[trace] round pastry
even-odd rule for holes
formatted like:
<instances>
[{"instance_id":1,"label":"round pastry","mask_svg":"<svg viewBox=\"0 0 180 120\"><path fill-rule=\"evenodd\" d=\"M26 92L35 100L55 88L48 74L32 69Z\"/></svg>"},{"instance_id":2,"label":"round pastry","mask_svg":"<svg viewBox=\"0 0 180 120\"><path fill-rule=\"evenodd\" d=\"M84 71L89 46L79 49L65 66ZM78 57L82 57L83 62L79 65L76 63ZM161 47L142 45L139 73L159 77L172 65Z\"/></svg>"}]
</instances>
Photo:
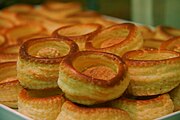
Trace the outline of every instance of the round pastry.
<instances>
[{"instance_id":1,"label":"round pastry","mask_svg":"<svg viewBox=\"0 0 180 120\"><path fill-rule=\"evenodd\" d=\"M170 92L170 96L174 104L174 111L176 111L180 110L180 85L177 86L177 87Z\"/></svg>"},{"instance_id":2,"label":"round pastry","mask_svg":"<svg viewBox=\"0 0 180 120\"><path fill-rule=\"evenodd\" d=\"M126 97L120 98L119 98L110 102L111 107L119 108L125 111L127 111L133 120L152 120L157 118L168 114L173 112L174 108L174 107L173 103L168 94L162 94L164 95L155 96L143 97L137 98L139 97L131 98Z\"/></svg>"},{"instance_id":3,"label":"round pastry","mask_svg":"<svg viewBox=\"0 0 180 120\"><path fill-rule=\"evenodd\" d=\"M140 50L132 51L128 52L123 55L123 59L125 62L128 68L127 76L130 80L130 83L128 87L128 91L135 96L145 96L161 94L171 91L173 88L177 87L180 82L180 55L179 53L173 51L163 50L151 49L153 50L148 49L150 50Z\"/></svg>"},{"instance_id":4,"label":"round pastry","mask_svg":"<svg viewBox=\"0 0 180 120\"><path fill-rule=\"evenodd\" d=\"M128 113L122 110L114 108L93 108L81 107L76 105L69 101L66 101L63 105L61 109L61 111L56 120L131 120L131 119Z\"/></svg>"},{"instance_id":5,"label":"round pastry","mask_svg":"<svg viewBox=\"0 0 180 120\"><path fill-rule=\"evenodd\" d=\"M110 27L104 29L96 35L91 38L86 43L86 48L87 50L100 51L107 52L115 54L119 56L121 56L126 52L131 50L135 50L141 48L143 44L143 39L141 33L135 25L130 23L124 23L122 24L117 24Z\"/></svg>"},{"instance_id":6,"label":"round pastry","mask_svg":"<svg viewBox=\"0 0 180 120\"><path fill-rule=\"evenodd\" d=\"M85 51L81 51L83 52L78 52L67 57L63 59L60 65L58 84L59 86L65 94L66 98L67 98L74 102L86 105L90 105L98 103L101 103L117 98L123 94L129 83L129 79L124 79L125 74L125 70L124 65L119 57L112 54L101 52Z\"/></svg>"},{"instance_id":7,"label":"round pastry","mask_svg":"<svg viewBox=\"0 0 180 120\"><path fill-rule=\"evenodd\" d=\"M65 100L60 90L56 90L52 89L48 90L27 90L23 89L20 93L18 97L18 111L23 114L35 120L54 120L56 119L58 115L61 110L61 107L63 103Z\"/></svg>"},{"instance_id":8,"label":"round pastry","mask_svg":"<svg viewBox=\"0 0 180 120\"><path fill-rule=\"evenodd\" d=\"M164 41L165 41L173 37L180 36L180 29L172 28L174 27L162 26L158 26L156 29L155 38L160 39Z\"/></svg>"},{"instance_id":9,"label":"round pastry","mask_svg":"<svg viewBox=\"0 0 180 120\"><path fill-rule=\"evenodd\" d=\"M162 49L172 50L178 52L180 52L180 37L175 37L173 38L163 42L160 47Z\"/></svg>"},{"instance_id":10,"label":"round pastry","mask_svg":"<svg viewBox=\"0 0 180 120\"><path fill-rule=\"evenodd\" d=\"M90 23L92 24L79 24L67 26L61 27L53 32L52 35L57 37L62 36L68 37L69 38L76 42L78 44L79 48L81 51L84 50L85 50L85 43L89 37L90 37L95 34L96 34L100 31L101 27L102 26L98 24L94 24Z\"/></svg>"},{"instance_id":11,"label":"round pastry","mask_svg":"<svg viewBox=\"0 0 180 120\"><path fill-rule=\"evenodd\" d=\"M0 48L1 53L0 51L0 53L7 54L18 54L19 52L20 45L16 44L17 45L11 45Z\"/></svg>"},{"instance_id":12,"label":"round pastry","mask_svg":"<svg viewBox=\"0 0 180 120\"><path fill-rule=\"evenodd\" d=\"M78 51L78 46L72 41L67 38L63 37L55 38L51 37L47 37L45 38L40 38L29 40L23 43L21 47L20 46L19 58L17 64L17 76L22 86L26 88L33 89L38 89L53 88L58 87L57 83L58 77L59 68L59 64L64 57L69 55L77 51Z\"/></svg>"},{"instance_id":13,"label":"round pastry","mask_svg":"<svg viewBox=\"0 0 180 120\"><path fill-rule=\"evenodd\" d=\"M17 98L20 91L22 87L20 86L19 82L16 77L16 62L7 62L3 63L0 63L0 103L13 108L17 108L17 99L19 98Z\"/></svg>"},{"instance_id":14,"label":"round pastry","mask_svg":"<svg viewBox=\"0 0 180 120\"><path fill-rule=\"evenodd\" d=\"M41 25L33 23L30 24L27 24L19 25L9 29L5 32L5 36L7 37L8 43L10 45L18 44L18 39L19 39L26 36L37 34L43 32L44 32L47 30L41 26Z\"/></svg>"}]
</instances>

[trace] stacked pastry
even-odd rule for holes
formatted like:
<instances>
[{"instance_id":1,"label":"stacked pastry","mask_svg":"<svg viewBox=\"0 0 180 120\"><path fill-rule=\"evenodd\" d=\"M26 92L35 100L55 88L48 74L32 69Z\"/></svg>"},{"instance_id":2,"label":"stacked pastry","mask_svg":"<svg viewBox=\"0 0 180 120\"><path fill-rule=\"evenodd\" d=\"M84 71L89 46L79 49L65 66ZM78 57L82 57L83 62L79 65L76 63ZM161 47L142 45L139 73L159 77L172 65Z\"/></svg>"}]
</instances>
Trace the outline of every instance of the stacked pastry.
<instances>
[{"instance_id":1,"label":"stacked pastry","mask_svg":"<svg viewBox=\"0 0 180 120\"><path fill-rule=\"evenodd\" d=\"M24 4L14 5L0 11L0 67L0 103L1 103L13 108L18 108L19 112L33 119L38 120L46 119L47 120L131 120L151 120L166 115L175 111L180 110L179 96L180 88L180 53L179 42L180 38L174 36L179 36L179 30L167 27L160 26L155 30L151 29L147 26L140 26L130 23L118 23L105 19L101 14L91 11L84 11L79 3L68 3L48 2L36 7Z\"/></svg>"}]
</instances>

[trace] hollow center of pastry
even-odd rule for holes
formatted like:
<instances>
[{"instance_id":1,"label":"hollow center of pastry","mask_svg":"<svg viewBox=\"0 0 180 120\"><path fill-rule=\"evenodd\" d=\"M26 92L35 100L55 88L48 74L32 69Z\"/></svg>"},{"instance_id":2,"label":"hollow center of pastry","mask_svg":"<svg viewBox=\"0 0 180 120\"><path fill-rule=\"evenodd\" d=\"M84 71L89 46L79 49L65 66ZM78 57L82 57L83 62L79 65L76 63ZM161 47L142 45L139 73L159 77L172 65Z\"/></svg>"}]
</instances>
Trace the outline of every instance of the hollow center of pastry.
<instances>
[{"instance_id":1,"label":"hollow center of pastry","mask_svg":"<svg viewBox=\"0 0 180 120\"><path fill-rule=\"evenodd\" d=\"M65 42L59 41L46 41L42 42L36 43L29 48L28 51L30 55L40 58L53 58L62 57L68 54L70 50L70 48Z\"/></svg>"},{"instance_id":2,"label":"hollow center of pastry","mask_svg":"<svg viewBox=\"0 0 180 120\"><path fill-rule=\"evenodd\" d=\"M114 71L111 71L113 70L105 66L96 66L94 67L89 68L84 71L83 70L83 74L88 75L86 76L91 76L93 78L106 80L113 79L111 78L115 77L115 75L116 75Z\"/></svg>"},{"instance_id":3,"label":"hollow center of pastry","mask_svg":"<svg viewBox=\"0 0 180 120\"><path fill-rule=\"evenodd\" d=\"M43 48L38 51L37 56L37 57L44 58L54 58L62 56L61 55L59 51L57 49L49 47L50 48Z\"/></svg>"},{"instance_id":4,"label":"hollow center of pastry","mask_svg":"<svg viewBox=\"0 0 180 120\"><path fill-rule=\"evenodd\" d=\"M137 57L137 55L130 59L139 60L161 60L168 59L176 57L178 57L178 55L177 54L167 53L146 53L139 55Z\"/></svg>"},{"instance_id":5,"label":"hollow center of pastry","mask_svg":"<svg viewBox=\"0 0 180 120\"><path fill-rule=\"evenodd\" d=\"M97 27L89 25L80 25L78 26L77 24L76 26L72 26L70 27L64 28L58 31L58 34L65 36L77 36L84 35L94 32L97 28Z\"/></svg>"},{"instance_id":6,"label":"hollow center of pastry","mask_svg":"<svg viewBox=\"0 0 180 120\"><path fill-rule=\"evenodd\" d=\"M118 67L114 62L103 56L90 55L80 56L73 61L73 65L76 70L81 73L90 77L97 79L105 80L109 80L115 77L118 71Z\"/></svg>"},{"instance_id":7,"label":"hollow center of pastry","mask_svg":"<svg viewBox=\"0 0 180 120\"><path fill-rule=\"evenodd\" d=\"M103 48L110 47L114 45L118 44L125 40L129 34L129 30L127 29L120 28L122 29L117 28L119 29L114 29L110 31L111 30L105 31L104 31L99 34L94 38L93 37L92 43L95 48Z\"/></svg>"},{"instance_id":8,"label":"hollow center of pastry","mask_svg":"<svg viewBox=\"0 0 180 120\"><path fill-rule=\"evenodd\" d=\"M28 90L29 97L30 96L33 98L44 98L54 96L63 94L61 93L63 92L59 89L48 89L44 90Z\"/></svg>"}]
</instances>

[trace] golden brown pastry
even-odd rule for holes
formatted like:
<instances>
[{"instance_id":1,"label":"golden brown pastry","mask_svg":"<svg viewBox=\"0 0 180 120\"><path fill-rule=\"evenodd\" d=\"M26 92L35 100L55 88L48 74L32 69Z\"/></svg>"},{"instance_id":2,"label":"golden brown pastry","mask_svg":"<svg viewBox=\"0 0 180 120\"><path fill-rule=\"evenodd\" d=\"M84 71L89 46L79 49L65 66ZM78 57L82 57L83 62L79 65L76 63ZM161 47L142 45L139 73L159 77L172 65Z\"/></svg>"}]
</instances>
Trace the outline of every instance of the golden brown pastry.
<instances>
[{"instance_id":1,"label":"golden brown pastry","mask_svg":"<svg viewBox=\"0 0 180 120\"><path fill-rule=\"evenodd\" d=\"M128 112L133 120L152 120L168 114L173 112L174 108L174 107L173 103L168 94L162 94L164 95L154 96L147 97L137 98L139 97L129 98L127 97L119 98L110 102L111 107L119 108L123 110Z\"/></svg>"},{"instance_id":2,"label":"golden brown pastry","mask_svg":"<svg viewBox=\"0 0 180 120\"><path fill-rule=\"evenodd\" d=\"M20 49L18 62L17 63L17 76L22 86L26 88L33 89L38 89L53 88L58 87L57 83L59 68L59 64L64 57L69 55L77 51L78 50L78 46L72 41L67 38L63 37L55 38L51 37L47 37L45 38L38 38L27 41L23 43Z\"/></svg>"},{"instance_id":3,"label":"golden brown pastry","mask_svg":"<svg viewBox=\"0 0 180 120\"><path fill-rule=\"evenodd\" d=\"M101 29L101 25L97 24L75 24L77 25L73 25L61 27L53 32L52 35L56 37L63 36L67 37L74 41L78 44L80 51L85 50L85 43L88 39L90 37L98 33Z\"/></svg>"},{"instance_id":4,"label":"golden brown pastry","mask_svg":"<svg viewBox=\"0 0 180 120\"><path fill-rule=\"evenodd\" d=\"M120 24L114 25L110 27L104 29L95 36L90 39L90 40L86 42L86 48L87 50L100 51L107 52L115 54L119 56L122 56L125 52L138 49L142 47L143 43L143 38L138 28L134 24L128 23L122 23L124 24Z\"/></svg>"},{"instance_id":5,"label":"golden brown pastry","mask_svg":"<svg viewBox=\"0 0 180 120\"><path fill-rule=\"evenodd\" d=\"M171 91L173 88L177 87L180 82L180 55L179 53L173 51L163 50L151 49L153 50L140 50L132 51L128 52L123 55L123 59L125 62L128 68L127 76L130 80L130 83L128 87L128 91L133 95L138 96L145 96L161 94Z\"/></svg>"},{"instance_id":6,"label":"golden brown pastry","mask_svg":"<svg viewBox=\"0 0 180 120\"><path fill-rule=\"evenodd\" d=\"M160 49L163 49L175 51L180 53L180 37L175 37L170 39L166 41L165 41L161 44ZM176 111L180 110L180 86L179 84L176 88L171 91L170 92L170 97L172 98L174 105L175 109L173 110Z\"/></svg>"},{"instance_id":7,"label":"golden brown pastry","mask_svg":"<svg viewBox=\"0 0 180 120\"><path fill-rule=\"evenodd\" d=\"M129 83L129 79L128 78L124 79L125 75L125 70L124 65L119 57L116 56L112 54L101 52L86 51L82 51L73 54L64 58L60 64L59 76L58 83L59 86L65 94L66 97L72 101L78 103L86 105L90 105L98 103L101 103L117 98L123 94Z\"/></svg>"},{"instance_id":8,"label":"golden brown pastry","mask_svg":"<svg viewBox=\"0 0 180 120\"><path fill-rule=\"evenodd\" d=\"M61 110L61 107L65 100L60 90L56 90L52 89L48 90L40 90L42 91L36 90L27 90L23 89L20 93L18 97L18 111L23 114L35 120L55 120Z\"/></svg>"},{"instance_id":9,"label":"golden brown pastry","mask_svg":"<svg viewBox=\"0 0 180 120\"><path fill-rule=\"evenodd\" d=\"M0 48L1 53L0 51L0 53L7 54L18 54L19 52L20 45L18 44L14 45L11 45Z\"/></svg>"},{"instance_id":10,"label":"golden brown pastry","mask_svg":"<svg viewBox=\"0 0 180 120\"><path fill-rule=\"evenodd\" d=\"M144 39L150 39L154 37L155 32L147 26L140 25L139 27L138 25L138 27L141 32Z\"/></svg>"},{"instance_id":11,"label":"golden brown pastry","mask_svg":"<svg viewBox=\"0 0 180 120\"><path fill-rule=\"evenodd\" d=\"M173 38L163 42L160 47L160 49L163 49L172 50L180 53L180 37L175 37Z\"/></svg>"},{"instance_id":12,"label":"golden brown pastry","mask_svg":"<svg viewBox=\"0 0 180 120\"><path fill-rule=\"evenodd\" d=\"M160 39L164 41L165 41L173 37L180 36L180 29L172 28L174 27L162 26L158 26L156 29L155 38Z\"/></svg>"},{"instance_id":13,"label":"golden brown pastry","mask_svg":"<svg viewBox=\"0 0 180 120\"><path fill-rule=\"evenodd\" d=\"M10 20L6 18L5 18L0 15L0 34L2 34L9 28L13 27L14 25L14 23Z\"/></svg>"},{"instance_id":14,"label":"golden brown pastry","mask_svg":"<svg viewBox=\"0 0 180 120\"><path fill-rule=\"evenodd\" d=\"M16 62L6 62L4 63L0 63L0 103L13 108L17 108L17 97L22 87L20 86L19 82L16 77Z\"/></svg>"},{"instance_id":15,"label":"golden brown pastry","mask_svg":"<svg viewBox=\"0 0 180 120\"><path fill-rule=\"evenodd\" d=\"M159 39L156 39L152 38L150 39L144 39L143 48L159 48L163 41Z\"/></svg>"},{"instance_id":16,"label":"golden brown pastry","mask_svg":"<svg viewBox=\"0 0 180 120\"><path fill-rule=\"evenodd\" d=\"M174 111L179 111L180 109L180 85L177 86L177 87L170 92L170 96L174 104Z\"/></svg>"},{"instance_id":17,"label":"golden brown pastry","mask_svg":"<svg viewBox=\"0 0 180 120\"><path fill-rule=\"evenodd\" d=\"M0 48L1 48L7 44L7 41L5 37L3 36L5 35L0 34ZM1 52L1 51L0 50L0 52Z\"/></svg>"},{"instance_id":18,"label":"golden brown pastry","mask_svg":"<svg viewBox=\"0 0 180 120\"><path fill-rule=\"evenodd\" d=\"M24 13L28 13L30 12L35 8L33 6L26 4L14 4L16 5L12 5L3 9L2 11L7 12L18 13L22 13L20 12Z\"/></svg>"},{"instance_id":19,"label":"golden brown pastry","mask_svg":"<svg viewBox=\"0 0 180 120\"><path fill-rule=\"evenodd\" d=\"M5 34L8 40L8 44L11 45L19 44L18 43L18 39L19 39L26 36L37 34L43 32L44 32L47 30L40 25L33 23L29 24L27 24L19 25L10 29L7 30Z\"/></svg>"},{"instance_id":20,"label":"golden brown pastry","mask_svg":"<svg viewBox=\"0 0 180 120\"><path fill-rule=\"evenodd\" d=\"M73 14L77 12L81 11L81 9L82 9L80 4L78 3L73 2L71 3L55 2L48 2L44 4L43 5L36 9L36 12L51 19L56 20L61 20L65 18L67 16L71 14Z\"/></svg>"},{"instance_id":21,"label":"golden brown pastry","mask_svg":"<svg viewBox=\"0 0 180 120\"><path fill-rule=\"evenodd\" d=\"M114 108L95 108L81 107L69 101L66 101L63 105L61 111L56 120L88 120L86 119L91 120L131 120L131 119L128 113L122 110Z\"/></svg>"},{"instance_id":22,"label":"golden brown pastry","mask_svg":"<svg viewBox=\"0 0 180 120\"><path fill-rule=\"evenodd\" d=\"M18 57L18 54L8 54L0 53L0 63L6 62L17 61Z\"/></svg>"}]
</instances>

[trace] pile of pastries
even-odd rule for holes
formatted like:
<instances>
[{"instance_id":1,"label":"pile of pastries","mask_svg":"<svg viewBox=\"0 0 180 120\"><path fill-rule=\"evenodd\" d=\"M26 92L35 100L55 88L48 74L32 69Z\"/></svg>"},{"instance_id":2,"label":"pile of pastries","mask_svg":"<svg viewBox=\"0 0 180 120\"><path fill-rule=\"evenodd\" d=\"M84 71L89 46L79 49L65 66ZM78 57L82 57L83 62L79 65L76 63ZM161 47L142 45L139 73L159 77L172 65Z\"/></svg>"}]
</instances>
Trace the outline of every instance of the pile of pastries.
<instances>
[{"instance_id":1,"label":"pile of pastries","mask_svg":"<svg viewBox=\"0 0 180 120\"><path fill-rule=\"evenodd\" d=\"M23 4L14 5L0 10L0 103L13 108L17 108L19 112L35 120L129 120L151 120L180 110L180 30L174 28L163 26L158 26L152 29L151 27L120 21L118 23L110 20L100 14L93 11L83 10L81 4L75 3L48 2L38 6L34 6Z\"/></svg>"}]
</instances>

